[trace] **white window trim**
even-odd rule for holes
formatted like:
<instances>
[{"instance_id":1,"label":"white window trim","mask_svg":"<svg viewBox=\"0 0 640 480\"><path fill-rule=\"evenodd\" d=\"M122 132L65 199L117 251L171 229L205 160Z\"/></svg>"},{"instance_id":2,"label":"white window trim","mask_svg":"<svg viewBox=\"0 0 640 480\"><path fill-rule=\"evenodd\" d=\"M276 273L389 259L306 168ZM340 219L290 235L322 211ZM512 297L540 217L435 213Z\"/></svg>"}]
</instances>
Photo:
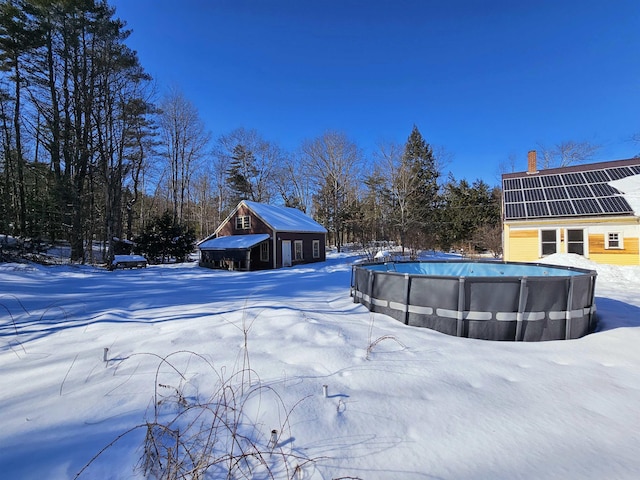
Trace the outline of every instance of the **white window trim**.
<instances>
[{"instance_id":1,"label":"white window trim","mask_svg":"<svg viewBox=\"0 0 640 480\"><path fill-rule=\"evenodd\" d=\"M260 245L260 261L264 262L268 262L269 260L269 243L270 242L266 241Z\"/></svg>"},{"instance_id":2,"label":"white window trim","mask_svg":"<svg viewBox=\"0 0 640 480\"><path fill-rule=\"evenodd\" d=\"M320 241L318 240L313 240L312 246L313 256L314 259L319 258L320 258Z\"/></svg>"},{"instance_id":3,"label":"white window trim","mask_svg":"<svg viewBox=\"0 0 640 480\"><path fill-rule=\"evenodd\" d=\"M237 230L246 230L251 228L251 219L250 215L238 215L236 218L236 225L235 225Z\"/></svg>"},{"instance_id":4,"label":"white window trim","mask_svg":"<svg viewBox=\"0 0 640 480\"><path fill-rule=\"evenodd\" d=\"M294 243L294 261L299 261L304 260L303 240L295 240ZM300 255L298 258L298 245L299 247L299 251Z\"/></svg>"},{"instance_id":5,"label":"white window trim","mask_svg":"<svg viewBox=\"0 0 640 480\"><path fill-rule=\"evenodd\" d=\"M624 249L623 236L622 232L617 231L613 232L614 231L610 232L605 233L605 249L610 250L620 250ZM610 235L612 235L613 234L618 236L618 245L616 246L611 246L610 243Z\"/></svg>"}]
</instances>

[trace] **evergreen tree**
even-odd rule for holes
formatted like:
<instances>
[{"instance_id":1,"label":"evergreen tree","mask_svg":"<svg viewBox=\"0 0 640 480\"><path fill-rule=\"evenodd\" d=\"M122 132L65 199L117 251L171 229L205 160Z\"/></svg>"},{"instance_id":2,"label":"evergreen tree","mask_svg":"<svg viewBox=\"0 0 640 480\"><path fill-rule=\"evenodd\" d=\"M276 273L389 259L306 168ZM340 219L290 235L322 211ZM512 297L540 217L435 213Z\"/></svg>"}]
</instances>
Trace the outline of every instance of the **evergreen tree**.
<instances>
[{"instance_id":1,"label":"evergreen tree","mask_svg":"<svg viewBox=\"0 0 640 480\"><path fill-rule=\"evenodd\" d=\"M6 108L2 108L4 133L5 184L3 188L8 205L15 216L13 224L15 229L14 233L21 235L31 235L35 232L27 230L27 224L38 225L35 219L27 218L27 200L25 171L27 167L24 156L23 137L23 89L25 82L25 68L23 64L30 51L39 48L43 43L42 32L29 16L30 8L28 2L15 1L0 2L0 71L4 72L13 86L12 92L2 92L3 100L9 100L13 103L11 119Z\"/></svg>"},{"instance_id":2,"label":"evergreen tree","mask_svg":"<svg viewBox=\"0 0 640 480\"><path fill-rule=\"evenodd\" d=\"M464 179L458 182L451 176L444 186L443 203L440 214L439 242L442 248L447 249L453 246L469 251L475 247L474 240L479 229L484 226L485 239L493 238L489 235L491 229L500 226L500 199L496 189L492 189L483 181L477 180L471 185ZM496 247L492 244L492 250Z\"/></svg>"},{"instance_id":3,"label":"evergreen tree","mask_svg":"<svg viewBox=\"0 0 640 480\"><path fill-rule=\"evenodd\" d=\"M436 219L439 200L439 191L438 182L439 174L432 148L424 139L415 124L406 142L402 161L408 171L411 184L406 204L406 221L405 230L407 241L415 247L429 248L435 246L436 227L437 223Z\"/></svg>"},{"instance_id":4,"label":"evergreen tree","mask_svg":"<svg viewBox=\"0 0 640 480\"><path fill-rule=\"evenodd\" d=\"M256 161L253 152L243 145L239 144L234 147L233 152L227 173L227 181L230 189L231 199L231 204L234 205L238 203L242 200L247 200L256 201L256 195L254 190L252 181L256 176L258 172L255 163Z\"/></svg>"},{"instance_id":5,"label":"evergreen tree","mask_svg":"<svg viewBox=\"0 0 640 480\"><path fill-rule=\"evenodd\" d=\"M128 173L132 170L129 141L132 131L149 112L135 113L131 105L140 99L141 86L150 80L141 67L135 53L124 44L130 32L124 29L124 23L114 17L115 10L102 0L6 0L0 3L0 76L5 87L0 94L0 123L4 174L0 183L2 205L11 217L8 222L21 235L37 236L46 233L52 242L65 235L70 242L72 261L86 261L85 246L88 239L108 240L123 233L124 191Z\"/></svg>"},{"instance_id":6,"label":"evergreen tree","mask_svg":"<svg viewBox=\"0 0 640 480\"><path fill-rule=\"evenodd\" d=\"M388 218L387 210L385 200L387 199L388 191L386 187L387 180L378 168L374 170L375 171L365 178L364 182L366 189L363 200L361 204L364 239L374 241L388 240L387 222Z\"/></svg>"},{"instance_id":7,"label":"evergreen tree","mask_svg":"<svg viewBox=\"0 0 640 480\"><path fill-rule=\"evenodd\" d=\"M166 211L164 214L156 218L146 226L144 232L135 239L135 243L134 252L141 255L145 256L150 263L165 263L173 259L178 262L182 262L186 260L188 254L192 252L195 246L195 234L193 229L187 227L179 224L174 220L172 212Z\"/></svg>"},{"instance_id":8,"label":"evergreen tree","mask_svg":"<svg viewBox=\"0 0 640 480\"><path fill-rule=\"evenodd\" d=\"M258 202L269 203L277 191L286 196L287 189L283 189L279 179L286 164L283 152L276 144L262 138L257 131L252 129L238 128L218 139L215 154L219 163L225 164L225 180L228 192L227 202L230 208L234 208L238 202L244 199Z\"/></svg>"}]
</instances>

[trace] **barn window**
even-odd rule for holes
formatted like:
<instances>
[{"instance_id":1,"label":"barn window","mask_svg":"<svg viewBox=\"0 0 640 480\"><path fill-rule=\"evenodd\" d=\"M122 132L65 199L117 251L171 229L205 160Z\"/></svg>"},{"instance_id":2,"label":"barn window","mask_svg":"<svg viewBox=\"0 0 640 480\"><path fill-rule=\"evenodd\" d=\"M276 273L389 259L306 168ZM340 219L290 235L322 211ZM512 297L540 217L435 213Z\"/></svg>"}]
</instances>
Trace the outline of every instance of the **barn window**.
<instances>
[{"instance_id":1,"label":"barn window","mask_svg":"<svg viewBox=\"0 0 640 480\"><path fill-rule=\"evenodd\" d=\"M236 229L250 229L251 227L251 218L248 214L243 216L237 216L236 219Z\"/></svg>"},{"instance_id":2,"label":"barn window","mask_svg":"<svg viewBox=\"0 0 640 480\"><path fill-rule=\"evenodd\" d=\"M320 258L320 241L318 240L313 240L313 259Z\"/></svg>"},{"instance_id":3,"label":"barn window","mask_svg":"<svg viewBox=\"0 0 640 480\"><path fill-rule=\"evenodd\" d=\"M580 255L584 255L584 230L580 229L574 230L567 230L567 253L572 253Z\"/></svg>"},{"instance_id":4,"label":"barn window","mask_svg":"<svg viewBox=\"0 0 640 480\"><path fill-rule=\"evenodd\" d=\"M606 244L605 249L622 249L623 247L622 235L618 232L609 232L606 236Z\"/></svg>"},{"instance_id":5,"label":"barn window","mask_svg":"<svg viewBox=\"0 0 640 480\"><path fill-rule=\"evenodd\" d=\"M294 260L299 261L299 260L303 260L303 244L302 240L296 240L294 243Z\"/></svg>"},{"instance_id":6,"label":"barn window","mask_svg":"<svg viewBox=\"0 0 640 480\"><path fill-rule=\"evenodd\" d=\"M541 252L542 256L550 255L557 252L557 230L543 230L540 232L541 236Z\"/></svg>"},{"instance_id":7,"label":"barn window","mask_svg":"<svg viewBox=\"0 0 640 480\"><path fill-rule=\"evenodd\" d=\"M268 262L269 260L269 243L267 242L263 242L260 246L260 260L263 262Z\"/></svg>"}]
</instances>

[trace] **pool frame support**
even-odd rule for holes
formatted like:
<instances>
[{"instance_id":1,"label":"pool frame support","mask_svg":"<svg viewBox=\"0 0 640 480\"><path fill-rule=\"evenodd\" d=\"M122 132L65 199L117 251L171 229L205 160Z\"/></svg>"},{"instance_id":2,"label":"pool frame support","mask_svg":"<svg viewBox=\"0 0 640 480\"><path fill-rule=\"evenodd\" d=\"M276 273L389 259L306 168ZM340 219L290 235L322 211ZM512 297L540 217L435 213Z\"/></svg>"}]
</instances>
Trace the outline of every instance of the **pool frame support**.
<instances>
[{"instance_id":1,"label":"pool frame support","mask_svg":"<svg viewBox=\"0 0 640 480\"><path fill-rule=\"evenodd\" d=\"M456 336L491 340L530 341L573 339L581 337L593 331L597 322L595 302L595 271L571 267L563 267L541 264L515 264L567 270L571 274L550 276L509 276L501 277L425 275L397 272L394 263L392 268L387 264L385 270L366 269L370 264L352 265L350 292L354 302L364 304L370 311L386 314L407 325L425 327ZM502 290L516 296L511 299L491 296L486 293ZM456 284L456 299L445 301L447 296L452 294L453 280ZM556 298L547 299L554 292L560 293ZM464 263L486 263L490 262L464 261ZM422 263L453 263L447 261ZM583 289L576 294L577 287ZM492 336L496 331L498 338Z\"/></svg>"}]
</instances>

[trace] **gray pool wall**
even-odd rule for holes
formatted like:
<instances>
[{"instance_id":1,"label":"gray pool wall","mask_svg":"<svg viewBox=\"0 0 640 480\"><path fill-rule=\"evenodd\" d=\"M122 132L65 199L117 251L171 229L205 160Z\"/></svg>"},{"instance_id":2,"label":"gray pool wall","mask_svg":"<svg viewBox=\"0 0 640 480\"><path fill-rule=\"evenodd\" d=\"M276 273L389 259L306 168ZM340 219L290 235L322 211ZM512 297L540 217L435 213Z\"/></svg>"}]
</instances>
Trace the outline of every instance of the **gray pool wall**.
<instances>
[{"instance_id":1,"label":"gray pool wall","mask_svg":"<svg viewBox=\"0 0 640 480\"><path fill-rule=\"evenodd\" d=\"M541 341L579 338L593 331L597 323L594 299L596 271L542 264L506 262L454 261L443 261L371 263L352 266L351 293L355 302L363 304L371 311L386 314L408 325L428 328L450 335L489 340L520 341Z\"/></svg>"}]
</instances>

